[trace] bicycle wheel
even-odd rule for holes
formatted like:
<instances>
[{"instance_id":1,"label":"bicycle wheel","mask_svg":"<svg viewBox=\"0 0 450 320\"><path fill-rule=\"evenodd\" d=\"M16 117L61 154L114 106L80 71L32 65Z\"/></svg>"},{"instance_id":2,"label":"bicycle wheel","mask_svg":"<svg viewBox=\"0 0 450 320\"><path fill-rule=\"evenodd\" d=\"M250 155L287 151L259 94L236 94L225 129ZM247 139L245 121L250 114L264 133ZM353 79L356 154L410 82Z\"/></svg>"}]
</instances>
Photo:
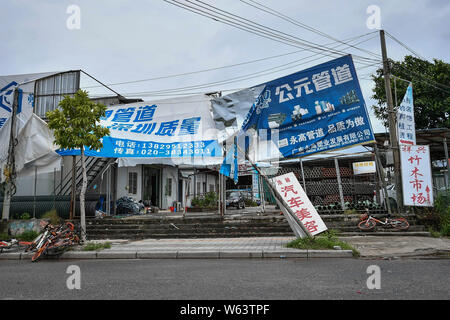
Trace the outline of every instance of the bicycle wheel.
<instances>
[{"instance_id":1,"label":"bicycle wheel","mask_svg":"<svg viewBox=\"0 0 450 320\"><path fill-rule=\"evenodd\" d=\"M362 221L358 224L358 228L363 231L366 231L374 229L376 225L376 223L375 221L370 219L371 220L364 220Z\"/></svg>"},{"instance_id":2,"label":"bicycle wheel","mask_svg":"<svg viewBox=\"0 0 450 320\"><path fill-rule=\"evenodd\" d=\"M36 247L38 243L41 239L43 237L43 233L39 234L25 249L25 252L32 251Z\"/></svg>"},{"instance_id":3,"label":"bicycle wheel","mask_svg":"<svg viewBox=\"0 0 450 320\"><path fill-rule=\"evenodd\" d=\"M400 230L407 230L409 227L410 226L408 221L404 218L395 218L397 219L392 219L390 223L395 229Z\"/></svg>"},{"instance_id":4,"label":"bicycle wheel","mask_svg":"<svg viewBox=\"0 0 450 320\"><path fill-rule=\"evenodd\" d=\"M31 261L34 262L36 262L42 255L45 251L49 243L50 242L46 242L46 243L42 245L42 247L38 249L32 257Z\"/></svg>"}]
</instances>

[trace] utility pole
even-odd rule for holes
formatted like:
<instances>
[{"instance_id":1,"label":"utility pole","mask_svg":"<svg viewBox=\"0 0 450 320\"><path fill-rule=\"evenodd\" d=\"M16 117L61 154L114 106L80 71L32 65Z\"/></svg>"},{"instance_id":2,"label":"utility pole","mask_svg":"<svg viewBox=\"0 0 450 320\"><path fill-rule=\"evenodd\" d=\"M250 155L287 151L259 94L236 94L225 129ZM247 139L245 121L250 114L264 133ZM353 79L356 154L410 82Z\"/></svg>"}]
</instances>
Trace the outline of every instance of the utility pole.
<instances>
[{"instance_id":1,"label":"utility pole","mask_svg":"<svg viewBox=\"0 0 450 320\"><path fill-rule=\"evenodd\" d=\"M11 117L10 119L11 125L7 163L4 169L5 178L6 182L4 192L3 204L2 215L2 220L5 221L9 220L10 211L11 199L13 192L13 181L15 173L15 152L14 148L15 144L16 119L17 107L18 105L19 87L17 87L14 92L12 108Z\"/></svg>"},{"instance_id":2,"label":"utility pole","mask_svg":"<svg viewBox=\"0 0 450 320\"><path fill-rule=\"evenodd\" d=\"M391 87L390 78L390 69L389 62L387 56L386 43L385 38L385 34L384 30L380 30L380 38L382 55L383 63L383 73L384 77L388 111L389 129L389 133L390 147L393 152L394 161L394 165L396 192L398 210L399 214L403 206L402 190L401 179L400 156L399 147L397 136L396 119L396 111L394 110L394 106Z\"/></svg>"}]
</instances>

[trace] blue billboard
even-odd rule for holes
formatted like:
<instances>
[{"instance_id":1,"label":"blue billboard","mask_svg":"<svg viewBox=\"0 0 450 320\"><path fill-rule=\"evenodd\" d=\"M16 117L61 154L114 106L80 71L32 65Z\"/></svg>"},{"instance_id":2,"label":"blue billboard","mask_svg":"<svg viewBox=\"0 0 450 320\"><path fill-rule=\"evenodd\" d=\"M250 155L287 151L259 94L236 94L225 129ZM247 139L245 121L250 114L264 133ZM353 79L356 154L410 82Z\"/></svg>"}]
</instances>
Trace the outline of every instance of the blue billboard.
<instances>
[{"instance_id":1,"label":"blue billboard","mask_svg":"<svg viewBox=\"0 0 450 320\"><path fill-rule=\"evenodd\" d=\"M244 132L251 129L259 130L265 129L271 132L278 130L278 141L275 141L283 157L300 157L316 153L334 150L372 142L375 140L366 106L364 101L351 55L348 55L278 79L268 82L244 121L243 128Z\"/></svg>"}]
</instances>

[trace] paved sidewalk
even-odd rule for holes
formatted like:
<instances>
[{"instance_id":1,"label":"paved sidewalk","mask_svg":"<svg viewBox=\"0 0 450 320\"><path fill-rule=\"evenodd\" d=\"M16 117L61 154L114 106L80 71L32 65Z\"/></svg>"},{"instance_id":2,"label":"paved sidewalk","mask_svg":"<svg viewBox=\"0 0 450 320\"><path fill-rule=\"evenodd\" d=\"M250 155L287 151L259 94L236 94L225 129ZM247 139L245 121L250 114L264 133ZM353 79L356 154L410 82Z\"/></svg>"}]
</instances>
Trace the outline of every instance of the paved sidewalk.
<instances>
[{"instance_id":1,"label":"paved sidewalk","mask_svg":"<svg viewBox=\"0 0 450 320\"><path fill-rule=\"evenodd\" d=\"M195 258L201 259L266 258L349 258L353 257L351 250L303 250L288 248L284 246L295 237L253 237L251 238L216 238L194 239L148 239L135 241L121 240L99 240L90 242L111 242L111 248L98 251L83 251L75 250L64 253L59 259L157 259L168 258L172 259ZM354 236L340 238L351 245L360 252L362 258L382 258L411 257L439 255L445 257L450 257L450 239L412 236ZM0 253L0 260L8 259L25 260L31 259L31 253Z\"/></svg>"},{"instance_id":2,"label":"paved sidewalk","mask_svg":"<svg viewBox=\"0 0 450 320\"><path fill-rule=\"evenodd\" d=\"M149 239L137 241L115 240L91 241L94 242L111 242L111 248L98 251L81 251L75 250L69 251L60 256L60 259L161 259L165 258L176 259L231 259L254 258L308 258L350 258L354 256L351 250L302 250L284 247L286 244L296 238L292 237L255 237L251 238L230 238L186 239ZM31 253L4 253L0 255L0 260L5 259L31 259Z\"/></svg>"},{"instance_id":3,"label":"paved sidewalk","mask_svg":"<svg viewBox=\"0 0 450 320\"><path fill-rule=\"evenodd\" d=\"M204 257L208 256L217 258L224 257L312 257L316 256L327 257L346 256L351 257L351 251L345 250L303 250L288 248L284 245L296 238L292 237L255 237L251 238L225 238L203 239L149 239L136 241L112 243L111 249L104 250L100 255L111 253L136 252L137 256L141 253L158 255L165 253L171 257L183 257L187 256ZM423 256L441 254L450 256L450 239L412 236L351 236L339 238L348 243L360 252L362 258L383 258Z\"/></svg>"},{"instance_id":4,"label":"paved sidewalk","mask_svg":"<svg viewBox=\"0 0 450 320\"><path fill-rule=\"evenodd\" d=\"M341 237L341 240L345 241L351 245L360 252L361 256L370 258L377 257L391 258L394 257L403 257L426 256L439 254L445 256L450 257L450 239L446 238L439 238L412 236L354 236L350 237Z\"/></svg>"},{"instance_id":5,"label":"paved sidewalk","mask_svg":"<svg viewBox=\"0 0 450 320\"><path fill-rule=\"evenodd\" d=\"M300 250L286 247L285 244L296 238L292 237L254 237L252 238L217 238L195 239L149 239L136 241L122 242L112 242L111 248L97 252L97 258L119 258L123 256L131 255L137 258L210 258L214 259L235 258L299 258L330 257L352 257L352 250Z\"/></svg>"}]
</instances>

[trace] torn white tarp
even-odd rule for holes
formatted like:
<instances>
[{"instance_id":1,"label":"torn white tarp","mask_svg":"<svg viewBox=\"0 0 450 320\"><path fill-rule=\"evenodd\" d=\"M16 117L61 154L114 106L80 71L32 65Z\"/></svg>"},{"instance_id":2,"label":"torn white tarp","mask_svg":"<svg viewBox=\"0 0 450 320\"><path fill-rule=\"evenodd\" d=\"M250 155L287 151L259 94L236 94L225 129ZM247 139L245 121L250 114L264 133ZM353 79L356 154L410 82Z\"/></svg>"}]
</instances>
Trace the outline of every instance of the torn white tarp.
<instances>
[{"instance_id":1,"label":"torn white tarp","mask_svg":"<svg viewBox=\"0 0 450 320\"><path fill-rule=\"evenodd\" d=\"M4 181L4 166L7 164L11 132L11 118L13 111L14 99L15 95L17 96L16 105L16 111L14 136L18 142L15 153L16 173L28 163L54 150L44 147L44 140L48 138L46 124L41 120L34 115L34 97L35 81L42 78L50 76L60 72L50 72L46 73L42 73L15 75L0 76L0 169L0 181ZM36 117L40 122L34 119L28 130L27 134L23 135L23 131L29 124L29 120ZM18 146L23 146L24 142L28 146L21 150L17 150ZM34 144L39 136L41 141L34 148ZM33 146L34 151L30 153L30 146ZM37 154L37 158L31 158ZM38 132L33 134L34 131Z\"/></svg>"},{"instance_id":2,"label":"torn white tarp","mask_svg":"<svg viewBox=\"0 0 450 320\"><path fill-rule=\"evenodd\" d=\"M34 167L37 166L40 173L49 172L53 172L54 168L60 168L61 157L54 151L59 147L54 144L54 135L45 122L36 115L32 114L31 118L18 136L18 143L15 149L15 157L16 171L21 176L29 174L34 174Z\"/></svg>"},{"instance_id":3,"label":"torn white tarp","mask_svg":"<svg viewBox=\"0 0 450 320\"><path fill-rule=\"evenodd\" d=\"M211 104L214 122L217 129L219 130L217 139L219 143L226 140L239 131L253 104L254 104L264 88L264 84L260 86L254 87L242 90L220 97L211 99Z\"/></svg>"}]
</instances>

